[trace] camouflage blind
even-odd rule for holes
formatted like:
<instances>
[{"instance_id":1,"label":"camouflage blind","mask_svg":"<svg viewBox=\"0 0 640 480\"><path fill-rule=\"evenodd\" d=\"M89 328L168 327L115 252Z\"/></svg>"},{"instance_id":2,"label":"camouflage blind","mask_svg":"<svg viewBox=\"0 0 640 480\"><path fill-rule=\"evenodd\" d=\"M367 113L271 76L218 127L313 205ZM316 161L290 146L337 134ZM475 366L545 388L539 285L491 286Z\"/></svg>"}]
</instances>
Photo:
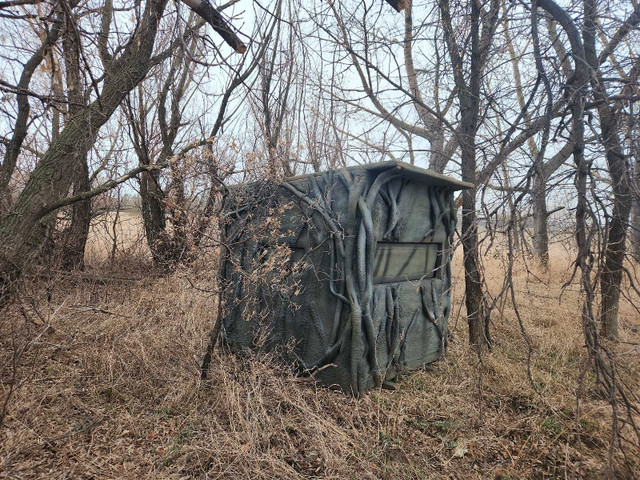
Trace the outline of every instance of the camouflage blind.
<instances>
[{"instance_id":1,"label":"camouflage blind","mask_svg":"<svg viewBox=\"0 0 640 480\"><path fill-rule=\"evenodd\" d=\"M294 177L280 183L260 182L232 187L225 203L223 278L225 287L223 334L226 341L234 350L258 349L279 350L298 365L302 373L310 374L323 384L357 394L396 378L400 372L422 367L440 358L446 347L447 319L450 311L451 247L456 221L455 191L471 187L466 183L400 162L384 162Z\"/></svg>"}]
</instances>

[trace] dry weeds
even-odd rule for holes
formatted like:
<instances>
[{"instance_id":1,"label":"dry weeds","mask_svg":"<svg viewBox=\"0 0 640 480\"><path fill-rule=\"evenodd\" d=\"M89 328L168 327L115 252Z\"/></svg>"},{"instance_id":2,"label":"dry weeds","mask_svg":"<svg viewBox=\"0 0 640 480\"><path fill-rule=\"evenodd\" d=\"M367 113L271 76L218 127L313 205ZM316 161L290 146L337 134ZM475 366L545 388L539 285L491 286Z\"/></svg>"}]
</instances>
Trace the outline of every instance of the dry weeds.
<instances>
[{"instance_id":1,"label":"dry weeds","mask_svg":"<svg viewBox=\"0 0 640 480\"><path fill-rule=\"evenodd\" d=\"M493 315L494 349L479 366L467 345L461 295L461 268L458 260L451 323L453 336L446 359L435 366L434 372L418 371L400 380L397 391L377 390L357 399L316 386L311 380L292 377L288 368L269 356L242 359L218 347L207 382L200 383L198 365L215 312L214 297L189 286L210 287L213 280L207 271L180 271L167 278L118 283L71 277L26 285L20 300L0 318L2 362L26 344L18 372L18 381L0 437L0 478L172 478L281 479L312 478L357 479L462 478L599 478L606 470L610 409L596 388L585 363L579 316L579 296L575 286L569 287L558 302L560 287L569 274L569 259L559 250L555 252L550 273L528 272L521 260L514 275L523 322L533 342L532 374L537 393L526 376L526 347L510 305ZM637 391L640 321L626 302L622 310L623 342L615 352ZM487 279L495 292L504 278L502 258L486 257ZM120 263L121 276L132 277L131 262ZM1 394L7 393L9 369L5 369ZM617 476L629 474L619 465Z\"/></svg>"}]
</instances>

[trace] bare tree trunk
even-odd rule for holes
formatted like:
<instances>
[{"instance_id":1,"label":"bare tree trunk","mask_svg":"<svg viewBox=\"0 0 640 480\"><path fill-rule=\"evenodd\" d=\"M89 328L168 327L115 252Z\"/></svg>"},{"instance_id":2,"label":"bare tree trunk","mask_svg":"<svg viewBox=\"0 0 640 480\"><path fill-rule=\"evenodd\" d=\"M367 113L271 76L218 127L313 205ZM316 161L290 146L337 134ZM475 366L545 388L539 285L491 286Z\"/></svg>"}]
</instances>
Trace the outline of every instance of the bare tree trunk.
<instances>
[{"instance_id":1,"label":"bare tree trunk","mask_svg":"<svg viewBox=\"0 0 640 480\"><path fill-rule=\"evenodd\" d=\"M72 207L72 213L71 222L69 228L65 231L65 235L62 254L62 268L69 271L84 268L84 258L85 250L90 228L91 218L91 208L92 204L91 199L86 199L75 203ZM89 174L85 155L81 161L80 170L74 183L73 194L76 195L90 190Z\"/></svg>"},{"instance_id":2,"label":"bare tree trunk","mask_svg":"<svg viewBox=\"0 0 640 480\"><path fill-rule=\"evenodd\" d=\"M161 265L165 263L165 245L166 241L165 237L166 227L166 212L164 200L164 195L158 183L159 171L143 172L140 178L140 191L142 206L142 213L146 239L155 265Z\"/></svg>"},{"instance_id":3,"label":"bare tree trunk","mask_svg":"<svg viewBox=\"0 0 640 480\"><path fill-rule=\"evenodd\" d=\"M182 121L181 102L190 82L193 65L189 56L183 50L174 59L170 73L175 71L176 79L168 78L161 93L158 109L158 118L161 131L163 146L160 156L161 163L174 154L173 145ZM185 193L185 185L184 166L173 161L170 165L170 176L171 180L165 196L171 199L167 206L173 228L171 235L165 231L166 245L166 263L165 268L173 268L180 262L186 259L189 251L189 243L187 233L187 199ZM167 96L171 94L171 106L169 118L167 120ZM182 69L181 75L176 75Z\"/></svg>"},{"instance_id":4,"label":"bare tree trunk","mask_svg":"<svg viewBox=\"0 0 640 480\"><path fill-rule=\"evenodd\" d=\"M483 290L483 280L479 262L478 247L478 228L475 208L476 196L476 188L463 191L462 235L465 275L465 304L467 311L467 319L469 331L469 342L480 351L482 347L490 345L489 320L485 307L485 302ZM470 172L471 164L475 162L475 153L472 159L468 151L466 155L463 147L463 177L467 182L476 176Z\"/></svg>"},{"instance_id":5,"label":"bare tree trunk","mask_svg":"<svg viewBox=\"0 0 640 480\"><path fill-rule=\"evenodd\" d=\"M602 311L601 316L601 335L615 341L618 337L618 312L620 297L620 291L623 269L623 264L626 252L625 245L626 231L630 210L627 199L615 201L614 211L610 223L605 254L605 263L601 280Z\"/></svg>"},{"instance_id":6,"label":"bare tree trunk","mask_svg":"<svg viewBox=\"0 0 640 480\"><path fill-rule=\"evenodd\" d=\"M613 194L613 208L605 241L605 259L601 279L601 323L602 335L614 341L618 336L618 312L624 259L626 254L626 237L632 204L631 180L626 157L623 151L619 133L618 116L608 96L596 53L596 27L597 5L596 0L585 0L585 16L583 33L586 59L594 72L591 78L592 89L595 100L599 103L597 110L599 117L602 143L605 148L605 155L612 184Z\"/></svg>"},{"instance_id":7,"label":"bare tree trunk","mask_svg":"<svg viewBox=\"0 0 640 480\"><path fill-rule=\"evenodd\" d=\"M48 69L51 73L52 79L52 86L53 98L55 99L54 108L52 109L51 132L51 142L55 141L59 135L61 126L61 110L60 105L64 104L64 87L62 79L61 68L57 59L54 51L51 49L45 59Z\"/></svg>"},{"instance_id":8,"label":"bare tree trunk","mask_svg":"<svg viewBox=\"0 0 640 480\"><path fill-rule=\"evenodd\" d=\"M626 158L613 148L608 150L606 155L613 184L613 210L609 224L608 234L606 239L605 262L601 280L602 311L601 316L602 335L613 340L618 338L618 313L623 265L626 254L626 233L630 215L632 198L628 181L628 172L626 168ZM604 139L609 135L617 137L617 132L614 127L615 121L612 117L606 118L601 117L601 126ZM606 139L604 143L610 143Z\"/></svg>"},{"instance_id":9,"label":"bare tree trunk","mask_svg":"<svg viewBox=\"0 0 640 480\"><path fill-rule=\"evenodd\" d=\"M460 125L458 136L461 149L462 180L476 184L476 138L480 115L480 87L482 79L482 71L487 59L489 47L496 27L499 4L497 0L492 0L489 11L484 13L484 28L480 29L482 11L478 2L471 1L471 50L467 53L470 57L470 70L468 80L463 75L465 64L456 41L450 13L450 5L448 0L441 0L439 5L444 29L444 34L452 63L460 107ZM462 242L463 246L465 273L465 299L470 342L480 355L484 346L491 346L489 331L489 318L484 297L482 272L480 266L478 247L478 229L476 213L476 188L463 191Z\"/></svg>"},{"instance_id":10,"label":"bare tree trunk","mask_svg":"<svg viewBox=\"0 0 640 480\"><path fill-rule=\"evenodd\" d=\"M207 201L199 216L198 225L193 234L193 243L194 249L198 249L200 247L208 227L211 223L212 218L216 212L216 204L221 201L222 195L224 191L224 185L219 175L218 165L214 162L210 162L209 167L209 181L210 183L207 197Z\"/></svg>"},{"instance_id":11,"label":"bare tree trunk","mask_svg":"<svg viewBox=\"0 0 640 480\"><path fill-rule=\"evenodd\" d=\"M467 311L467 319L469 331L469 340L480 352L482 347L490 344L488 316L485 311L485 307L482 272L480 266L478 247L478 228L476 212L476 188L463 191L462 220L462 239L465 273L465 303ZM479 109L479 97L473 98L473 95L466 91L459 93L461 116L460 140L462 163L462 179L475 185L476 181L476 138Z\"/></svg>"},{"instance_id":12,"label":"bare tree trunk","mask_svg":"<svg viewBox=\"0 0 640 480\"><path fill-rule=\"evenodd\" d=\"M175 267L178 263L186 259L190 250L187 232L188 221L187 216L187 201L185 193L185 181L183 173L178 166L172 165L171 175L172 183L170 191L172 201L169 208L171 222L173 229L172 235L168 241L169 243L167 251L168 257L168 266L171 268Z\"/></svg>"},{"instance_id":13,"label":"bare tree trunk","mask_svg":"<svg viewBox=\"0 0 640 480\"><path fill-rule=\"evenodd\" d=\"M165 190L160 186L160 171L151 171L143 173L140 179L140 187L143 221L147 242L152 254L154 265L166 270L171 270L186 254L188 244L187 240L184 183L184 179L179 164L171 163L171 182ZM150 106L142 88L138 89L137 116L129 104L129 119L132 129L134 146L141 165L149 166L164 162L173 155L173 145L180 126L182 112L180 105L190 74L190 62L182 50L174 56L169 72L161 90L158 103L158 120L162 141L162 147L158 159L154 161L151 157L152 147L147 125ZM167 118L168 95L171 94L171 106L169 118ZM170 232L167 228L167 212L173 228ZM186 57L183 73L178 75Z\"/></svg>"},{"instance_id":14,"label":"bare tree trunk","mask_svg":"<svg viewBox=\"0 0 640 480\"><path fill-rule=\"evenodd\" d=\"M531 193L533 204L533 240L535 253L540 263L543 268L548 268L549 256L548 216L546 197L546 181L543 173L536 171L534 175L531 188Z\"/></svg>"},{"instance_id":15,"label":"bare tree trunk","mask_svg":"<svg viewBox=\"0 0 640 480\"><path fill-rule=\"evenodd\" d=\"M147 244L151 253L154 265L159 266L164 266L166 262L167 235L166 228L166 212L165 193L160 184L160 170L148 170L142 172L139 178L142 216ZM146 167L152 167L150 138L147 129L147 116L149 112L149 107L146 102L144 91L140 85L137 90L137 104L134 108L128 99L126 103L126 112L131 133L131 140L140 165ZM165 126L161 125L161 129L165 130Z\"/></svg>"},{"instance_id":16,"label":"bare tree trunk","mask_svg":"<svg viewBox=\"0 0 640 480\"><path fill-rule=\"evenodd\" d=\"M62 268L66 270L82 269L84 265L84 254L90 226L91 216L91 199L86 199L73 204L71 223L64 233L62 251ZM80 53L80 40L76 31L74 19L68 13L66 27L63 37L63 47L67 82L68 118L74 117L86 107L84 99L84 90L81 78ZM87 154L77 156L77 163L73 169L74 195L90 190L89 171L87 161Z\"/></svg>"}]
</instances>

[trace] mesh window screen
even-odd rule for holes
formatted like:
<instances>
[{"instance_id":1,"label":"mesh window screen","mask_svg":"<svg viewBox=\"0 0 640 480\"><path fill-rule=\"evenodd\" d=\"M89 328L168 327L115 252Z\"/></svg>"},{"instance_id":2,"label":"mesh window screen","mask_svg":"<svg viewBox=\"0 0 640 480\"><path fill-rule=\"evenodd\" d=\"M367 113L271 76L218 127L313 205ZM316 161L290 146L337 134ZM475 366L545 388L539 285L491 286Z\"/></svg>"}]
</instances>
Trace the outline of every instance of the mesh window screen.
<instances>
[{"instance_id":1,"label":"mesh window screen","mask_svg":"<svg viewBox=\"0 0 640 480\"><path fill-rule=\"evenodd\" d=\"M385 243L379 242L376 246L374 276L374 283L387 283L439 277L440 260L442 247L440 243Z\"/></svg>"}]
</instances>

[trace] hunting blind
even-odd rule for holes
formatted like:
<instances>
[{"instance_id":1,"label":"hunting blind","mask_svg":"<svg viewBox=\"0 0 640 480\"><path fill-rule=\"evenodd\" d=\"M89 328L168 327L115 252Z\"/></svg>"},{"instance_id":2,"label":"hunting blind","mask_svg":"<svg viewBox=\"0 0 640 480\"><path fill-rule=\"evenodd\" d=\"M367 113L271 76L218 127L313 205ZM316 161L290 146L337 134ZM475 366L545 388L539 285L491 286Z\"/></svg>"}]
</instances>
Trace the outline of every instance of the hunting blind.
<instances>
[{"instance_id":1,"label":"hunting blind","mask_svg":"<svg viewBox=\"0 0 640 480\"><path fill-rule=\"evenodd\" d=\"M235 350L263 348L269 350L282 348L302 369L324 384L357 394L395 378L401 371L423 367L441 357L446 346L447 319L450 311L451 247L456 221L454 191L472 187L466 183L400 162L383 162L293 177L278 184L266 181L240 185L230 189L225 201L225 253L222 257L222 274L224 286L223 332L226 342Z\"/></svg>"}]
</instances>

